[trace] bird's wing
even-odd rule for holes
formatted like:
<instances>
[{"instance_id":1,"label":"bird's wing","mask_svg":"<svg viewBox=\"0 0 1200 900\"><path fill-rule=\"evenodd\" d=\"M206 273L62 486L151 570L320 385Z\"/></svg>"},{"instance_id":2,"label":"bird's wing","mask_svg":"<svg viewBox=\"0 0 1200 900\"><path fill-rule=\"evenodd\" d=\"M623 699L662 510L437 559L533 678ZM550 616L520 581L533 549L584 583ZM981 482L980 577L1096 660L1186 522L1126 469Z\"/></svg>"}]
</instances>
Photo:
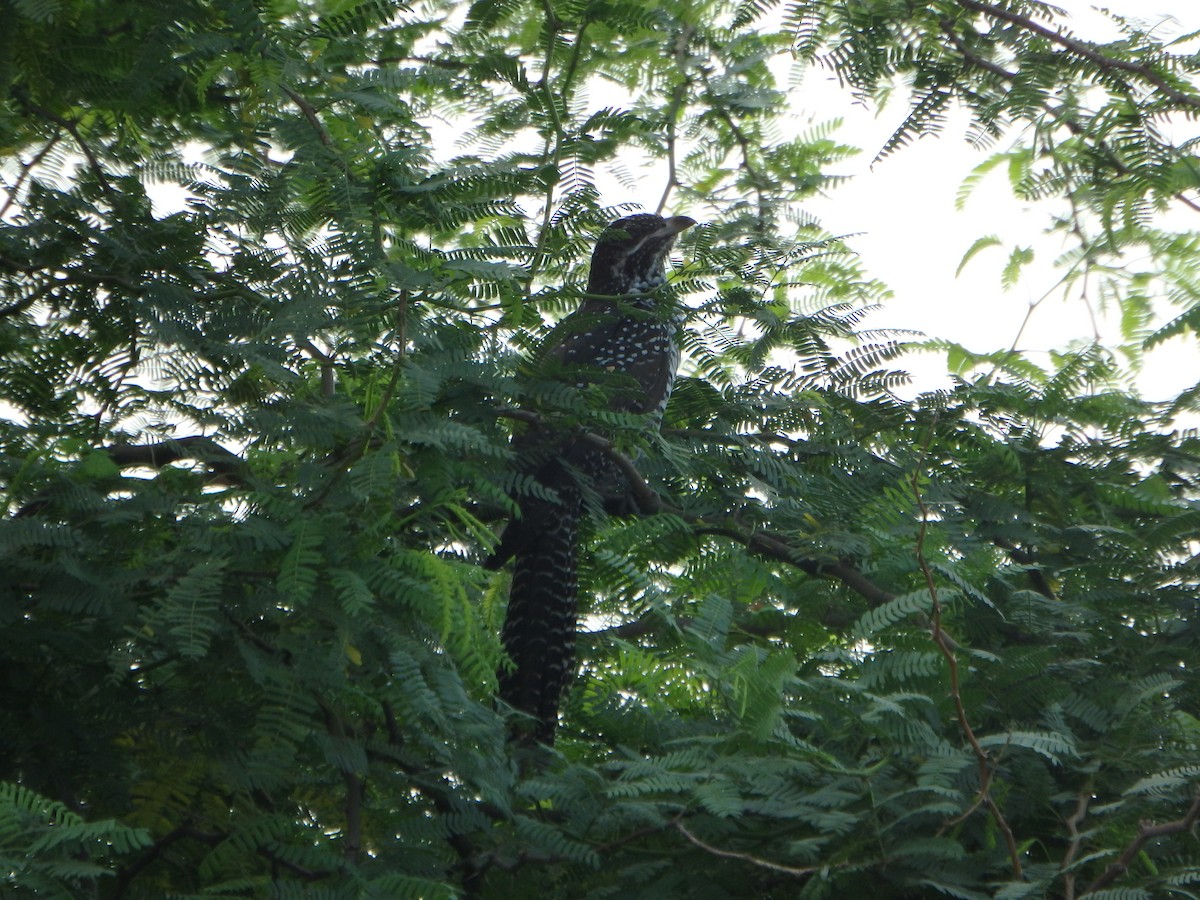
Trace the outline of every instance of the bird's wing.
<instances>
[{"instance_id":1,"label":"bird's wing","mask_svg":"<svg viewBox=\"0 0 1200 900\"><path fill-rule=\"evenodd\" d=\"M659 408L673 378L677 355L672 345L673 324L655 321L655 313L613 300L589 299L556 327L544 352L546 358L553 360L575 377L580 387L593 383L603 383L607 373L614 389L610 399L610 409L646 414Z\"/></svg>"}]
</instances>

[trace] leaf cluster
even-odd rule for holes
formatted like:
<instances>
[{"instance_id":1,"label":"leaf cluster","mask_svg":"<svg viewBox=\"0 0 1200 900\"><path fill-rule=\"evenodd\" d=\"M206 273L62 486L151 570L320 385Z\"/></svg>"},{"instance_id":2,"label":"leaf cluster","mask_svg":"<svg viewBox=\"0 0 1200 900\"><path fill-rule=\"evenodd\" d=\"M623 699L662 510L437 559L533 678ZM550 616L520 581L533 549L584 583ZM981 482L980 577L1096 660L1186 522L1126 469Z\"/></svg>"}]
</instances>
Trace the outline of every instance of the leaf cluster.
<instances>
[{"instance_id":1,"label":"leaf cluster","mask_svg":"<svg viewBox=\"0 0 1200 900\"><path fill-rule=\"evenodd\" d=\"M0 4L0 285L0 630L0 878L13 896L179 897L728 896L1137 896L1193 890L1197 731L1196 506L1200 435L1174 426L1198 392L1151 404L1129 391L1123 361L1196 330L1195 234L1167 230L1156 211L1189 195L1189 147L1164 138L1157 124L1194 108L1196 61L1125 21L1126 40L1099 47L1058 28L1044 3L808 1L773 3L479 2L466 7L371 0L141 3L12 0ZM799 129L780 112L779 61L826 65L872 103L901 83L912 90L912 112L885 152L933 131L953 100L971 108L980 140L1033 121L1034 141L998 156L1019 195L1062 200L1072 278L1102 274L1106 296L1128 314L1128 346L1063 352L1047 362L935 343L962 377L947 389L914 394L904 369L912 335L870 329L869 312L888 297L843 241L795 211L805 198L833 186L847 153L832 124ZM591 436L640 477L640 511L593 498L581 568L580 664L554 752L505 742L512 714L494 703L507 575L482 567L516 498L538 487L512 465L511 435L534 424ZM633 190L618 204L598 186L642 158L661 168L661 206L698 218L672 260L672 298L683 314L681 375L659 432L608 407L609 384L573 391L532 362L553 324L580 302L590 244L608 219L660 201ZM1178 305L1179 317L1151 329L1158 297ZM1113 262L1136 247L1151 251L1126 268Z\"/></svg>"}]
</instances>

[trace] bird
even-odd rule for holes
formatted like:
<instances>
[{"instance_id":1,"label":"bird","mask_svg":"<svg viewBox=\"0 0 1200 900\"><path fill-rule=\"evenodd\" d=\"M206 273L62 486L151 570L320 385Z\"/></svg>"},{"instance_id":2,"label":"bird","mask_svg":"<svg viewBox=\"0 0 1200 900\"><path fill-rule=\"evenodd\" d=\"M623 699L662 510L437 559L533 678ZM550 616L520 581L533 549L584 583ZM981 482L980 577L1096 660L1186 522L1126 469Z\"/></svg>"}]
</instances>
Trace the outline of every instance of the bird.
<instances>
[{"instance_id":1,"label":"bird","mask_svg":"<svg viewBox=\"0 0 1200 900\"><path fill-rule=\"evenodd\" d=\"M495 569L513 557L513 572L501 640L510 664L498 673L500 700L529 717L515 729L522 741L553 745L561 697L574 672L577 619L577 573L585 491L611 495L627 490L625 478L596 442L536 426L513 439L520 472L530 475L539 488L516 497L520 515L508 523L487 565ZM592 254L584 303L553 329L541 351L555 373L580 390L594 384L604 385L609 409L645 415L647 429L657 428L670 396L680 358L675 337L683 321L666 290L666 259L678 236L697 222L684 214L666 218L653 214L636 214L617 219L600 234Z\"/></svg>"}]
</instances>

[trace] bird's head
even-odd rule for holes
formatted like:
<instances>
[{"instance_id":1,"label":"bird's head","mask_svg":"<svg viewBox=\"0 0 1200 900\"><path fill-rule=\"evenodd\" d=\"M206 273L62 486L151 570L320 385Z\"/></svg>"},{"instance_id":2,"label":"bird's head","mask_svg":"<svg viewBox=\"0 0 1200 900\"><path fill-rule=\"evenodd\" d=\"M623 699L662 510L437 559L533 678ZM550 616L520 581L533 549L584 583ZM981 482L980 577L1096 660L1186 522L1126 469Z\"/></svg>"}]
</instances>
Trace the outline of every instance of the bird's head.
<instances>
[{"instance_id":1,"label":"bird's head","mask_svg":"<svg viewBox=\"0 0 1200 900\"><path fill-rule=\"evenodd\" d=\"M591 294L615 296L643 293L653 290L666 282L665 260L677 237L684 230L696 224L695 220L685 216L676 216L666 219L654 214L638 214L621 218L607 227L600 237L592 256L587 292Z\"/></svg>"}]
</instances>

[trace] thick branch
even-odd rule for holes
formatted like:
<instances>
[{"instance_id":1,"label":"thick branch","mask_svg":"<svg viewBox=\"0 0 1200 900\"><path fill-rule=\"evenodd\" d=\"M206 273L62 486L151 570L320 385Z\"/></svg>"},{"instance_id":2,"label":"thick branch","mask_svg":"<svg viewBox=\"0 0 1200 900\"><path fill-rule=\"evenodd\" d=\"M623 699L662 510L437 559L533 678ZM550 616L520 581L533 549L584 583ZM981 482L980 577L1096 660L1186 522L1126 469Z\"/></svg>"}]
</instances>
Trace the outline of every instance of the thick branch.
<instances>
[{"instance_id":1,"label":"thick branch","mask_svg":"<svg viewBox=\"0 0 1200 900\"><path fill-rule=\"evenodd\" d=\"M101 449L120 467L145 466L155 468L161 468L172 463L187 459L203 462L212 472L241 481L245 468L245 461L207 436L191 436L147 445L115 445Z\"/></svg>"},{"instance_id":2,"label":"thick branch","mask_svg":"<svg viewBox=\"0 0 1200 900\"><path fill-rule=\"evenodd\" d=\"M1091 797L1092 785L1090 779L1078 796L1075 809L1064 821L1070 840L1069 846L1060 864L1060 870L1064 872L1064 900L1075 900L1075 874L1069 870L1075 859L1081 846L1083 837L1077 829L1086 816Z\"/></svg>"},{"instance_id":3,"label":"thick branch","mask_svg":"<svg viewBox=\"0 0 1200 900\"><path fill-rule=\"evenodd\" d=\"M141 466L158 469L180 460L195 460L202 463L225 483L243 485L247 483L245 461L207 436L191 436L147 445L115 445L96 449L104 453L120 468ZM46 508L49 502L44 495L39 495L19 509L15 517L22 518L37 514Z\"/></svg>"}]
</instances>

